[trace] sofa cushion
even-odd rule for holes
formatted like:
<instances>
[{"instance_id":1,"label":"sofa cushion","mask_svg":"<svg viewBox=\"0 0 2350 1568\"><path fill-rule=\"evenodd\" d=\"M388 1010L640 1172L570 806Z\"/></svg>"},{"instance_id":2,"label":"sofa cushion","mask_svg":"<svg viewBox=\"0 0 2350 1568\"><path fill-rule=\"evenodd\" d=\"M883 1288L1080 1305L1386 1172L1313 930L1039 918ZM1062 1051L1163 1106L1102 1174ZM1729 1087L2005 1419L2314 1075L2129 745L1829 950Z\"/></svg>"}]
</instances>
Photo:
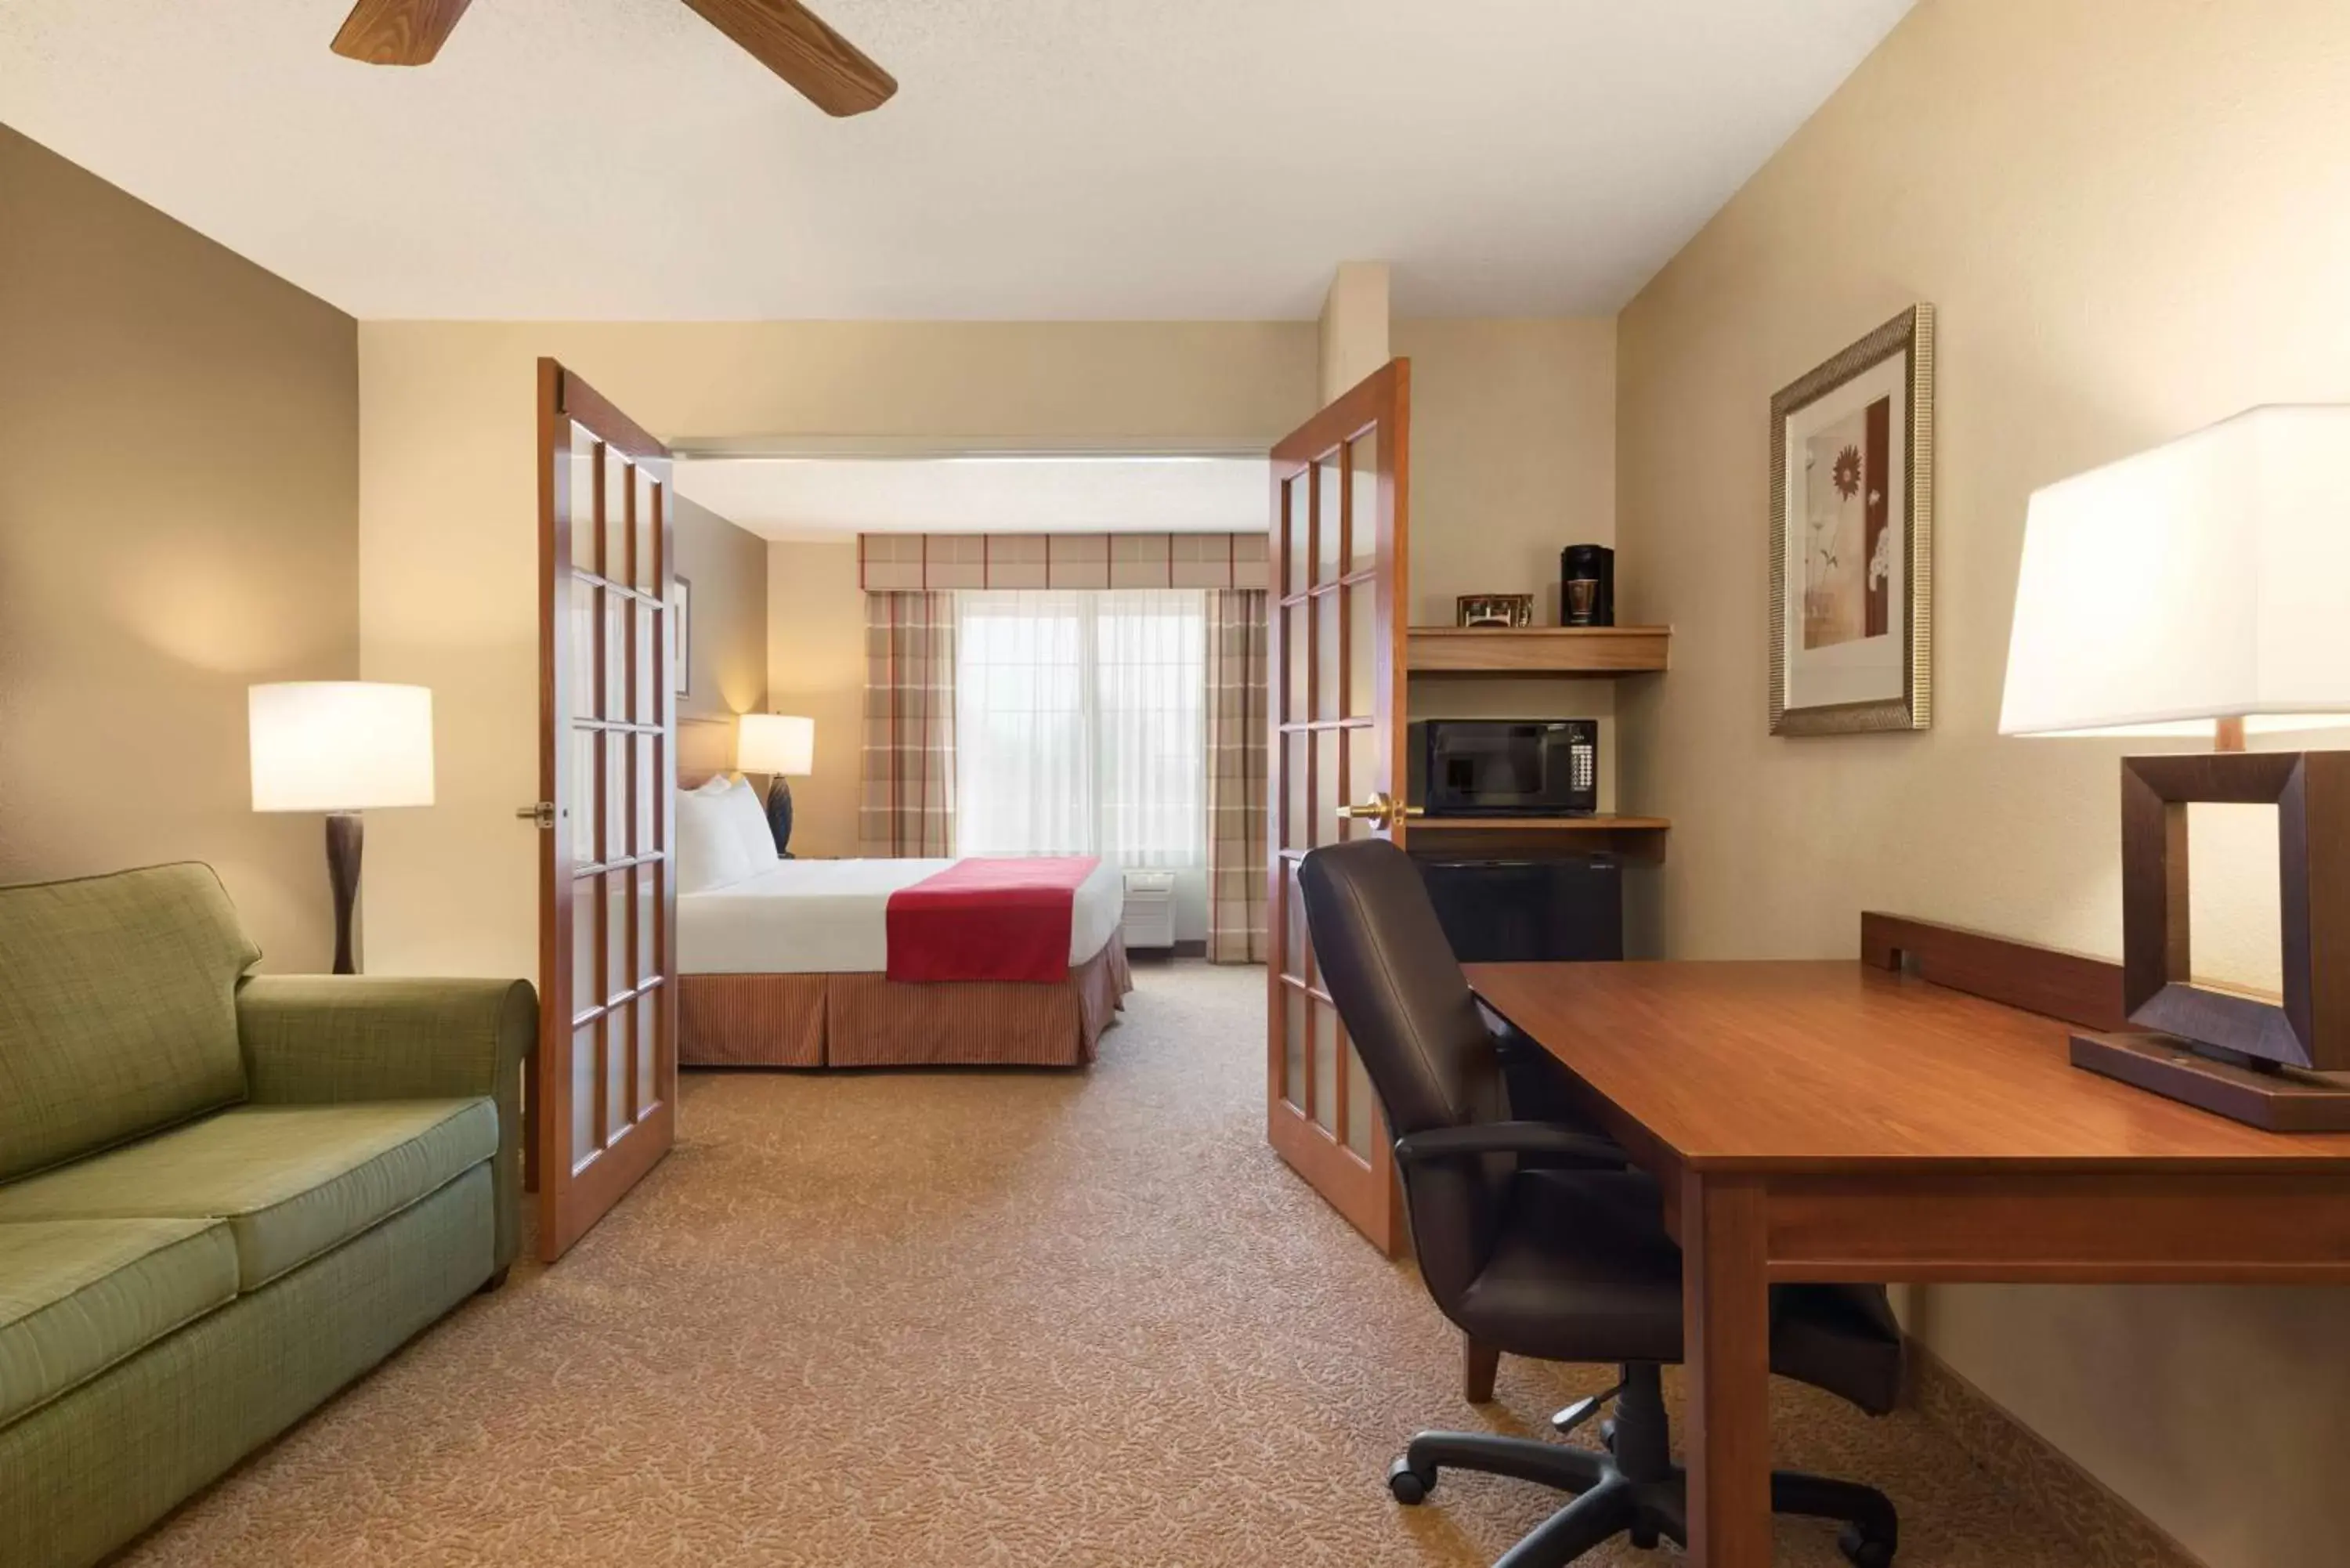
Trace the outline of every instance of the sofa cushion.
<instances>
[{"instance_id":1,"label":"sofa cushion","mask_svg":"<svg viewBox=\"0 0 2350 1568\"><path fill-rule=\"evenodd\" d=\"M203 1314L235 1298L238 1277L236 1249L226 1226L203 1219L130 1219L0 1223L0 1426L5 1426Z\"/></svg>"},{"instance_id":2,"label":"sofa cushion","mask_svg":"<svg viewBox=\"0 0 2350 1568\"><path fill-rule=\"evenodd\" d=\"M257 957L216 877L206 866L175 865L78 880L0 888L0 1181L26 1174L187 1119L244 1097L245 1088L234 996L239 976Z\"/></svg>"},{"instance_id":3,"label":"sofa cushion","mask_svg":"<svg viewBox=\"0 0 2350 1568\"><path fill-rule=\"evenodd\" d=\"M0 1189L0 1220L152 1217L224 1220L234 1241L242 1291L253 1290L365 1231L495 1154L499 1132L494 1103L487 1096L475 1098L244 1106Z\"/></svg>"}]
</instances>

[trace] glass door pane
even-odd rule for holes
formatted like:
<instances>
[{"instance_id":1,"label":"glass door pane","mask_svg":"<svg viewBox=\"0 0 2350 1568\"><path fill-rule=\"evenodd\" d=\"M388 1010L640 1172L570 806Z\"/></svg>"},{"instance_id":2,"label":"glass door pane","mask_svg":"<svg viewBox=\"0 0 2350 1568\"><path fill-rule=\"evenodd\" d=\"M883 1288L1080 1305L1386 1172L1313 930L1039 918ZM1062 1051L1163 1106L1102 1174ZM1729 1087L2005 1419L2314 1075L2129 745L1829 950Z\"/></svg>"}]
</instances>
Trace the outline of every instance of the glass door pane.
<instances>
[{"instance_id":1,"label":"glass door pane","mask_svg":"<svg viewBox=\"0 0 2350 1568\"><path fill-rule=\"evenodd\" d=\"M1311 528L1312 501L1306 476L1302 474L1290 479L1283 487L1282 589L1283 597L1293 597L1303 592L1309 584L1313 553Z\"/></svg>"},{"instance_id":2,"label":"glass door pane","mask_svg":"<svg viewBox=\"0 0 2350 1568\"><path fill-rule=\"evenodd\" d=\"M555 519L558 535L568 535L570 560L577 570L593 575L598 568L598 536L596 525L596 441L585 429L573 424L570 431L564 514Z\"/></svg>"},{"instance_id":3,"label":"glass door pane","mask_svg":"<svg viewBox=\"0 0 2350 1568\"><path fill-rule=\"evenodd\" d=\"M1312 1058L1313 1062L1313 1105L1308 1108L1312 1122L1326 1131L1335 1131L1336 1116L1336 1086L1338 1079L1338 1026L1335 1010L1317 1000L1312 1003L1313 1022Z\"/></svg>"},{"instance_id":4,"label":"glass door pane","mask_svg":"<svg viewBox=\"0 0 2350 1568\"><path fill-rule=\"evenodd\" d=\"M1372 570L1376 564L1378 543L1378 467L1379 445L1378 429L1373 426L1348 442L1350 535L1347 568L1349 574Z\"/></svg>"},{"instance_id":5,"label":"glass door pane","mask_svg":"<svg viewBox=\"0 0 2350 1568\"><path fill-rule=\"evenodd\" d=\"M1334 452L1330 460L1315 463L1317 516L1315 582L1324 586L1336 580L1343 572L1347 530L1342 472Z\"/></svg>"},{"instance_id":6,"label":"glass door pane","mask_svg":"<svg viewBox=\"0 0 2350 1568\"><path fill-rule=\"evenodd\" d=\"M1292 1105L1303 1108L1307 1097L1305 1080L1305 1045L1309 1031L1306 997L1303 990L1284 984L1285 1021L1285 1051L1283 1096Z\"/></svg>"},{"instance_id":7,"label":"glass door pane","mask_svg":"<svg viewBox=\"0 0 2350 1568\"><path fill-rule=\"evenodd\" d=\"M1350 1041L1346 1051L1347 1064L1347 1088L1343 1141L1352 1152L1367 1161L1372 1156L1372 1135L1376 1101L1367 1075Z\"/></svg>"},{"instance_id":8,"label":"glass door pane","mask_svg":"<svg viewBox=\"0 0 2350 1568\"><path fill-rule=\"evenodd\" d=\"M608 1146L618 1140L634 1121L634 1107L629 1103L628 1075L636 1059L633 1035L634 1008L625 1002L607 1015L606 1106L604 1141Z\"/></svg>"},{"instance_id":9,"label":"glass door pane","mask_svg":"<svg viewBox=\"0 0 2350 1568\"><path fill-rule=\"evenodd\" d=\"M631 515L633 463L619 450L607 446L604 450L604 485L598 498L605 545L601 575L609 582L626 586L631 579L632 519Z\"/></svg>"},{"instance_id":10,"label":"glass door pane","mask_svg":"<svg viewBox=\"0 0 2350 1568\"><path fill-rule=\"evenodd\" d=\"M1336 719L1341 715L1341 697L1347 673L1340 623L1341 600L1338 589L1319 592L1313 600L1315 633L1313 652L1314 681L1314 717L1317 720Z\"/></svg>"}]
</instances>

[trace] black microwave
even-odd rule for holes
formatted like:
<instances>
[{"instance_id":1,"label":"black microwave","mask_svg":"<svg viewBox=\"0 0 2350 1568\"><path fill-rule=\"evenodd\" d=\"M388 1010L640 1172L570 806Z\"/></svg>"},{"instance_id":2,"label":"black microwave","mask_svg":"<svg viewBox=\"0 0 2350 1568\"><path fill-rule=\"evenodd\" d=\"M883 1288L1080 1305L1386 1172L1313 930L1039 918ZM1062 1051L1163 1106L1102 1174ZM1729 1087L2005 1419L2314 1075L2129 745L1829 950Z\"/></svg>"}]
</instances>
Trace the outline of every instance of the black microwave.
<instances>
[{"instance_id":1,"label":"black microwave","mask_svg":"<svg viewBox=\"0 0 2350 1568\"><path fill-rule=\"evenodd\" d=\"M1431 817L1583 815L1597 811L1597 724L1592 720L1436 720L1410 723L1408 741L1409 797Z\"/></svg>"}]
</instances>

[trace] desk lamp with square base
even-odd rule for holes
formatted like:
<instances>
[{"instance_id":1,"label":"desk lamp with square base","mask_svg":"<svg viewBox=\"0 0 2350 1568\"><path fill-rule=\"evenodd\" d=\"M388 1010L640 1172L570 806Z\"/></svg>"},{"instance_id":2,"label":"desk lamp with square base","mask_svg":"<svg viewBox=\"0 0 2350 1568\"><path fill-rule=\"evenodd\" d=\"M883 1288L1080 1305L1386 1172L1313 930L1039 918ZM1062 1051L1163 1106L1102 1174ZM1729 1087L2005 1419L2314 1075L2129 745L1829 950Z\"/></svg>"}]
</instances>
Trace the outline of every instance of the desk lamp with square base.
<instances>
[{"instance_id":1,"label":"desk lamp with square base","mask_svg":"<svg viewBox=\"0 0 2350 1568\"><path fill-rule=\"evenodd\" d=\"M2030 504L2000 729L2009 735L2214 735L2215 753L2125 758L2121 798L2125 1009L2145 1033L2074 1034L2074 1064L2251 1125L2283 1131L2350 1130L2350 751L2246 752L2245 735L2350 723L2350 406L2266 406L2036 493ZM2282 995L2272 998L2195 982L2189 934L2188 805L2201 802L2274 804L2279 815Z\"/></svg>"}]
</instances>

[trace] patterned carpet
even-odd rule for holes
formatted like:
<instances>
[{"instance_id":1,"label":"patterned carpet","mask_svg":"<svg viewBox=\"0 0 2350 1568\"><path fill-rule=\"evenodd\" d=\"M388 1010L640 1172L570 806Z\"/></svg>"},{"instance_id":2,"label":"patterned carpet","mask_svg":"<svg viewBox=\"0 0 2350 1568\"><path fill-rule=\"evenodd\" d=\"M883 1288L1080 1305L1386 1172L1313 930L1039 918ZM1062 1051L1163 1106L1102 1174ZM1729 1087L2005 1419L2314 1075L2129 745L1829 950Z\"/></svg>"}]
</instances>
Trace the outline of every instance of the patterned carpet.
<instances>
[{"instance_id":1,"label":"patterned carpet","mask_svg":"<svg viewBox=\"0 0 2350 1568\"><path fill-rule=\"evenodd\" d=\"M1262 971L1137 965L1139 990L1090 1074L693 1075L685 1085L677 1152L557 1269L519 1268L504 1292L479 1299L166 1523L121 1560L142 1568L198 1564L648 1565L1471 1565L1487 1563L1555 1502L1534 1487L1454 1475L1418 1511L1388 1501L1382 1471L1416 1426L1482 1424L1526 1433L1601 1372L1503 1360L1498 1405L1480 1413L1458 1397L1457 1342L1408 1271L1376 1259L1263 1144ZM1914 1415L1872 1422L1823 1397L1783 1386L1775 1422L1781 1461L1877 1482L1902 1507L1906 1568L2027 1568L2072 1561L2054 1537ZM1840 1564L1825 1526L1783 1524L1782 1563ZM1619 1544L1593 1565L1661 1561Z\"/></svg>"}]
</instances>

